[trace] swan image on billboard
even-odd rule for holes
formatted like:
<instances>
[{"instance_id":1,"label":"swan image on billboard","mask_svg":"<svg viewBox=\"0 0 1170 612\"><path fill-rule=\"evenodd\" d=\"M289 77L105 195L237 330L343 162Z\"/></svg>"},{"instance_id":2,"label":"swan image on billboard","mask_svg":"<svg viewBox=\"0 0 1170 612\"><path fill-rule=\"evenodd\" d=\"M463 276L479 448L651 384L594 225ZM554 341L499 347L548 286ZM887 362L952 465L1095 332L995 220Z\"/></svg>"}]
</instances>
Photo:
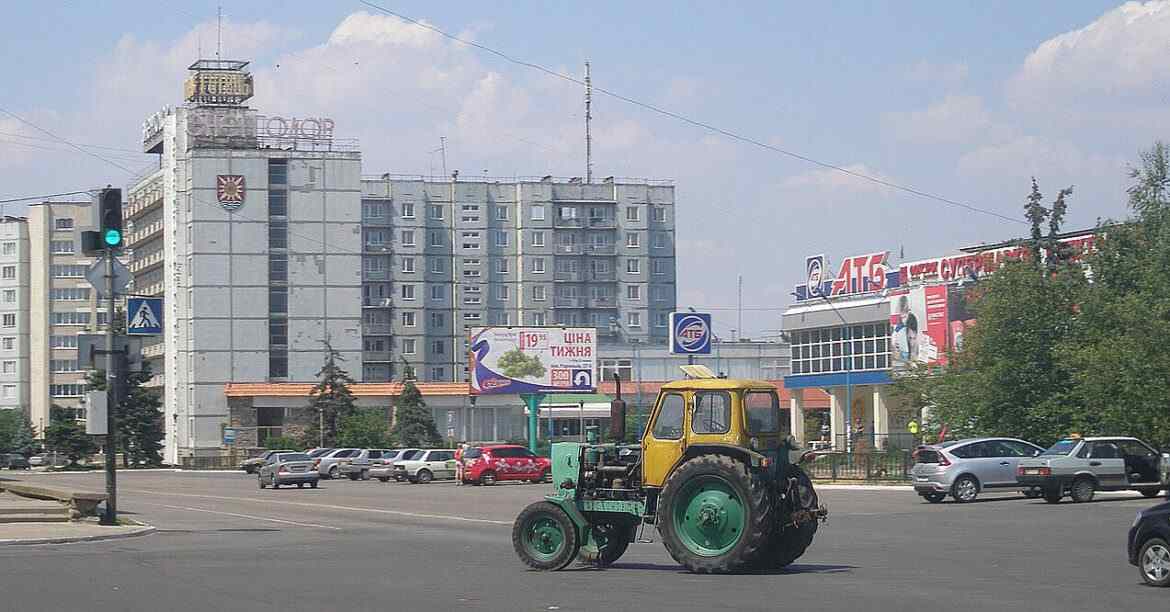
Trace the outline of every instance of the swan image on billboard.
<instances>
[{"instance_id":1,"label":"swan image on billboard","mask_svg":"<svg viewBox=\"0 0 1170 612\"><path fill-rule=\"evenodd\" d=\"M522 327L487 327L472 329L469 344L470 355L471 393L476 394L507 394L561 392L591 392L595 390L597 333L595 328Z\"/></svg>"}]
</instances>

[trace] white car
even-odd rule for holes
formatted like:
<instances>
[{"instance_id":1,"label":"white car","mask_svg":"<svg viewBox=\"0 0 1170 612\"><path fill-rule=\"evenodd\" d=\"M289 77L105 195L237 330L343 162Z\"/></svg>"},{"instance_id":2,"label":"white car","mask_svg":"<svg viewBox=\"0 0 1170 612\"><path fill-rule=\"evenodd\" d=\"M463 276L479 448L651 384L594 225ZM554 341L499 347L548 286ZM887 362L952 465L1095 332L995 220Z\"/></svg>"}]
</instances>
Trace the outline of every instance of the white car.
<instances>
[{"instance_id":1,"label":"white car","mask_svg":"<svg viewBox=\"0 0 1170 612\"><path fill-rule=\"evenodd\" d=\"M340 476L340 462L344 459L352 458L360 454L361 449L351 448L340 448L313 459L313 464L321 477L332 479L336 478Z\"/></svg>"},{"instance_id":2,"label":"white car","mask_svg":"<svg viewBox=\"0 0 1170 612\"><path fill-rule=\"evenodd\" d=\"M421 452L422 449L410 448L404 449L394 449L383 455L383 464L371 467L369 471L369 477L377 479L382 482L388 482L391 478L395 478L394 469L393 467L396 462L412 456L415 452Z\"/></svg>"},{"instance_id":3,"label":"white car","mask_svg":"<svg viewBox=\"0 0 1170 612\"><path fill-rule=\"evenodd\" d=\"M436 479L454 479L456 474L455 449L433 449L416 451L410 456L395 462L393 466L394 477L398 480L407 480L412 483L419 483L424 484Z\"/></svg>"}]
</instances>

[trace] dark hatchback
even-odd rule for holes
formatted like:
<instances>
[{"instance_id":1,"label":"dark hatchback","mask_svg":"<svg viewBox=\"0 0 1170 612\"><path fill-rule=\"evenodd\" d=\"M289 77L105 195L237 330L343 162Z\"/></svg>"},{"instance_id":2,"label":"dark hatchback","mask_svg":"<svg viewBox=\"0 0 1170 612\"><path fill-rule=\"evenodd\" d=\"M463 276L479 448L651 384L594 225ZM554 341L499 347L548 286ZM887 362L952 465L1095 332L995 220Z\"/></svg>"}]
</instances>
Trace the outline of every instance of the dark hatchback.
<instances>
[{"instance_id":1,"label":"dark hatchback","mask_svg":"<svg viewBox=\"0 0 1170 612\"><path fill-rule=\"evenodd\" d=\"M31 469L30 461L23 455L13 453L15 454L0 454L0 468L5 468L13 470L18 469Z\"/></svg>"},{"instance_id":2,"label":"dark hatchback","mask_svg":"<svg viewBox=\"0 0 1170 612\"><path fill-rule=\"evenodd\" d=\"M1170 503L1164 503L1141 511L1137 515L1128 535L1128 559L1131 565L1137 566L1142 579L1149 585L1163 587L1170 586Z\"/></svg>"}]
</instances>

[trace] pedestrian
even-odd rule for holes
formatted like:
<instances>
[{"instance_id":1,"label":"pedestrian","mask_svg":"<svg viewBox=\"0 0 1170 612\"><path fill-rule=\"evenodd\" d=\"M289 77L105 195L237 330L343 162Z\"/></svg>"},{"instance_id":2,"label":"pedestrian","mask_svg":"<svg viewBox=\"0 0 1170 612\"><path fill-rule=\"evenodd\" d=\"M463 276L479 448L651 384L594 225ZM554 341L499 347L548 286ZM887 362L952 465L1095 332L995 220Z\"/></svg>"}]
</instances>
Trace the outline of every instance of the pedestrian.
<instances>
[{"instance_id":1,"label":"pedestrian","mask_svg":"<svg viewBox=\"0 0 1170 612\"><path fill-rule=\"evenodd\" d=\"M456 485L464 485L464 469L463 458L464 450L469 446L464 442L460 442L457 447L455 454L456 466Z\"/></svg>"}]
</instances>

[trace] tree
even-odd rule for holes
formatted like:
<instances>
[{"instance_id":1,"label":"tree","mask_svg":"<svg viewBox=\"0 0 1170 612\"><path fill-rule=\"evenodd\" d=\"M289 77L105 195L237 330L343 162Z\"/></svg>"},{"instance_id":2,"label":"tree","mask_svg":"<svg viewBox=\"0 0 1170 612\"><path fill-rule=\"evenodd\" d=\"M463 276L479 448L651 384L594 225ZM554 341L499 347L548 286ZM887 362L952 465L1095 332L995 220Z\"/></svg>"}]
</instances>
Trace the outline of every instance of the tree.
<instances>
[{"instance_id":1,"label":"tree","mask_svg":"<svg viewBox=\"0 0 1170 612\"><path fill-rule=\"evenodd\" d=\"M356 381L337 363L344 360L327 339L323 343L325 347L325 362L317 374L319 380L310 393L310 407L319 413L324 424L323 442L327 447L336 444L339 418L351 414L355 408L355 400L349 387Z\"/></svg>"},{"instance_id":2,"label":"tree","mask_svg":"<svg viewBox=\"0 0 1170 612\"><path fill-rule=\"evenodd\" d=\"M269 450L303 450L306 446L302 441L295 438L282 436L268 437L265 441L265 448Z\"/></svg>"},{"instance_id":3,"label":"tree","mask_svg":"<svg viewBox=\"0 0 1170 612\"><path fill-rule=\"evenodd\" d=\"M35 437L35 432L27 416L21 410L6 410L0 412L0 452L12 452L27 455L31 455L37 449L37 443Z\"/></svg>"},{"instance_id":4,"label":"tree","mask_svg":"<svg viewBox=\"0 0 1170 612\"><path fill-rule=\"evenodd\" d=\"M400 445L410 447L431 447L436 446L441 442L441 438L436 428L432 413L423 400L421 394L413 380L405 380L403 391L396 399L394 407L395 411L395 422L392 432L393 437Z\"/></svg>"},{"instance_id":5,"label":"tree","mask_svg":"<svg viewBox=\"0 0 1170 612\"><path fill-rule=\"evenodd\" d=\"M123 467L154 467L162 464L162 443L165 435L164 420L158 393L142 386L154 377L148 364L143 363L141 371L126 373L125 397L114 411L118 447L123 454ZM107 389L105 370L98 370L87 375L87 385L90 390L103 391Z\"/></svg>"},{"instance_id":6,"label":"tree","mask_svg":"<svg viewBox=\"0 0 1170 612\"><path fill-rule=\"evenodd\" d=\"M380 408L360 408L348 415L341 417L338 432L337 442L340 446L364 448L375 448L393 446L385 411Z\"/></svg>"},{"instance_id":7,"label":"tree","mask_svg":"<svg viewBox=\"0 0 1170 612\"><path fill-rule=\"evenodd\" d=\"M66 412L55 405L51 411L51 421L45 432L45 444L48 449L58 452L67 456L73 466L80 460L96 452L98 448L92 437L85 432L85 427L78 421L65 417Z\"/></svg>"},{"instance_id":8,"label":"tree","mask_svg":"<svg viewBox=\"0 0 1170 612\"><path fill-rule=\"evenodd\" d=\"M501 355L497 363L500 369L500 373L507 377L515 379L524 378L539 378L545 374L545 368L537 355L529 356L516 348Z\"/></svg>"}]
</instances>

